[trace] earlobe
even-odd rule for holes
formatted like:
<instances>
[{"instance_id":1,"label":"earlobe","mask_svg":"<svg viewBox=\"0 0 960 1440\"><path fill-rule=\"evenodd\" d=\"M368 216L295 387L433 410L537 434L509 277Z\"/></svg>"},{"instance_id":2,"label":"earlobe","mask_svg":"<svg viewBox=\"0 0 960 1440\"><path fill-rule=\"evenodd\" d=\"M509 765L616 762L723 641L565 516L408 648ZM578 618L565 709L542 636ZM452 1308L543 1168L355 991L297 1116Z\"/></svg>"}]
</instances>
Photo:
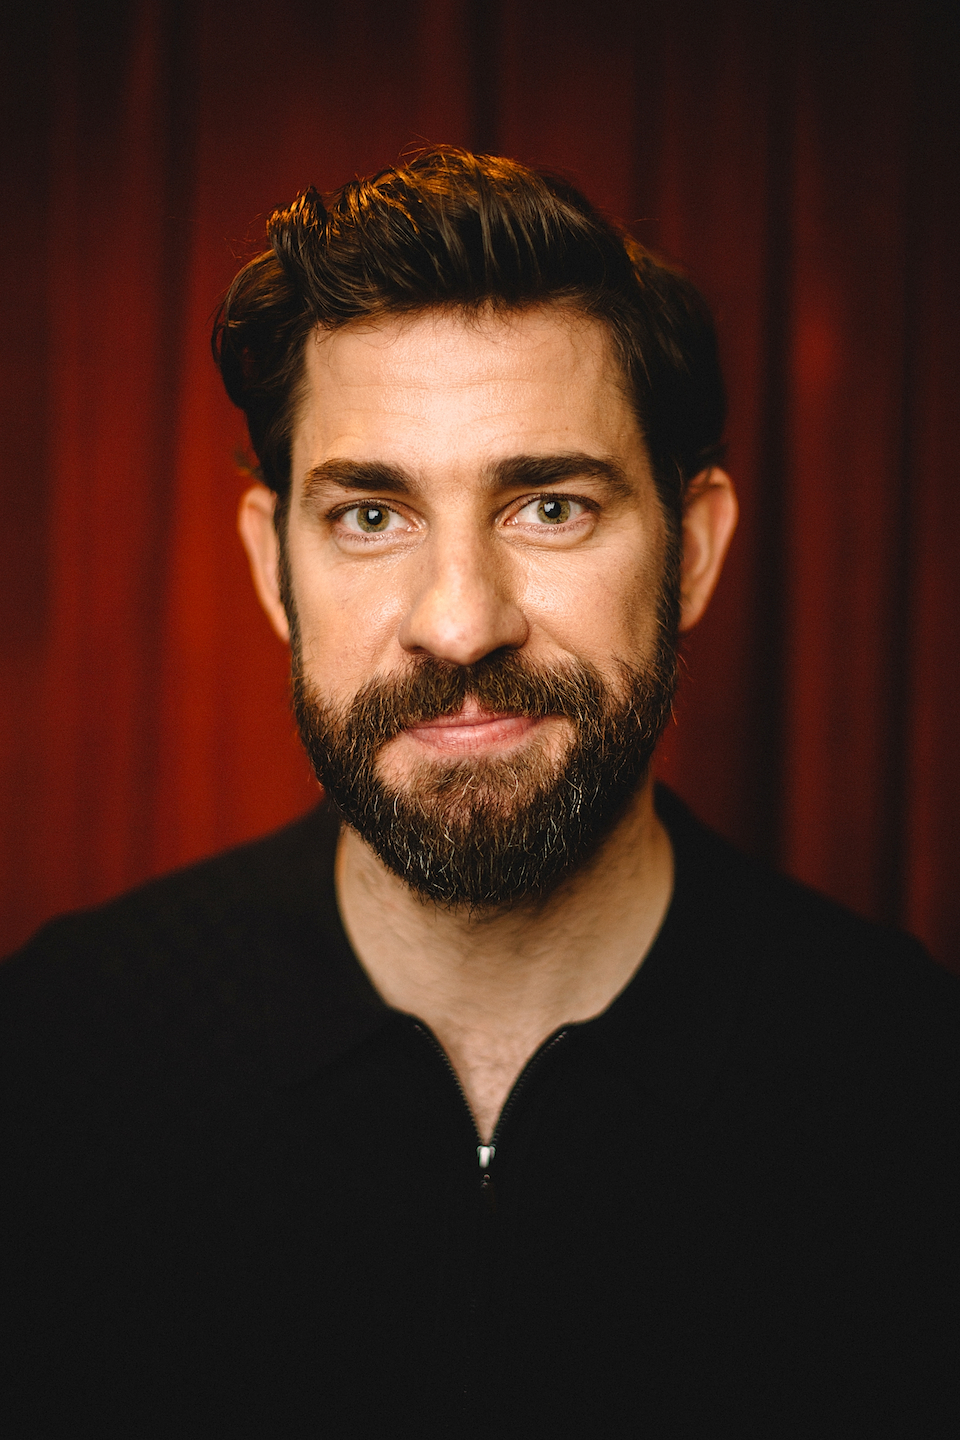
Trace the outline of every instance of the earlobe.
<instances>
[{"instance_id":1,"label":"earlobe","mask_svg":"<svg viewBox=\"0 0 960 1440\"><path fill-rule=\"evenodd\" d=\"M684 631L693 627L704 613L720 574L729 544L737 524L738 506L732 480L722 469L712 467L701 472L690 481L687 487L683 517L680 630Z\"/></svg>"},{"instance_id":2,"label":"earlobe","mask_svg":"<svg viewBox=\"0 0 960 1440\"><path fill-rule=\"evenodd\" d=\"M289 626L281 597L279 578L280 546L274 522L276 495L263 484L255 484L242 496L238 512L238 530L247 553L254 585L259 599L274 629L281 639L288 643L290 638Z\"/></svg>"}]
</instances>

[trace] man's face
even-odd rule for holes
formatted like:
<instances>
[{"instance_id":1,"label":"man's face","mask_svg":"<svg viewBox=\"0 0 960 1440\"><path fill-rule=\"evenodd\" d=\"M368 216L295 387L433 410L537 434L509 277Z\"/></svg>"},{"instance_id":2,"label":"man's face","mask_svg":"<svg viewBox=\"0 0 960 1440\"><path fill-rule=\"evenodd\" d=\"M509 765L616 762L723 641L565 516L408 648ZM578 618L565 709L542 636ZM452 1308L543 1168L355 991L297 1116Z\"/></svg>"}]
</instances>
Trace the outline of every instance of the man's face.
<instances>
[{"instance_id":1,"label":"man's face","mask_svg":"<svg viewBox=\"0 0 960 1440\"><path fill-rule=\"evenodd\" d=\"M554 307L473 319L440 311L345 328L308 341L307 391L295 431L285 560L298 720L319 776L358 833L414 888L442 903L495 904L543 893L596 849L640 785L673 694L675 586L665 525L640 431L600 325Z\"/></svg>"}]
</instances>

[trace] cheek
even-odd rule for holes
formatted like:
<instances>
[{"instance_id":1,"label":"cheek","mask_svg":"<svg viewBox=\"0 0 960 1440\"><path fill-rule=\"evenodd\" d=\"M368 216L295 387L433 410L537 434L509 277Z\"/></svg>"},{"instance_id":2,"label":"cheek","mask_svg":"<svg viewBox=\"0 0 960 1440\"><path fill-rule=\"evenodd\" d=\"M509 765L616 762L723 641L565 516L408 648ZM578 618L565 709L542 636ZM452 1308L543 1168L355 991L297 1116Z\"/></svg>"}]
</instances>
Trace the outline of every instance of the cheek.
<instances>
[{"instance_id":1,"label":"cheek","mask_svg":"<svg viewBox=\"0 0 960 1440\"><path fill-rule=\"evenodd\" d=\"M660 579L658 568L649 562L619 561L607 555L603 564L568 564L562 573L527 575L521 602L534 631L543 634L549 641L578 656L601 663L609 657L640 660L649 654L657 638Z\"/></svg>"},{"instance_id":2,"label":"cheek","mask_svg":"<svg viewBox=\"0 0 960 1440\"><path fill-rule=\"evenodd\" d=\"M664 579L663 568L658 564L651 563L641 568L630 577L630 583L623 587L623 623L628 634L633 640L638 650L648 653L656 642L660 625L661 602Z\"/></svg>"},{"instance_id":3,"label":"cheek","mask_svg":"<svg viewBox=\"0 0 960 1440\"><path fill-rule=\"evenodd\" d=\"M377 670L387 668L401 617L401 602L385 577L359 573L359 566L353 573L306 566L296 574L293 585L305 669L324 691L352 693Z\"/></svg>"}]
</instances>

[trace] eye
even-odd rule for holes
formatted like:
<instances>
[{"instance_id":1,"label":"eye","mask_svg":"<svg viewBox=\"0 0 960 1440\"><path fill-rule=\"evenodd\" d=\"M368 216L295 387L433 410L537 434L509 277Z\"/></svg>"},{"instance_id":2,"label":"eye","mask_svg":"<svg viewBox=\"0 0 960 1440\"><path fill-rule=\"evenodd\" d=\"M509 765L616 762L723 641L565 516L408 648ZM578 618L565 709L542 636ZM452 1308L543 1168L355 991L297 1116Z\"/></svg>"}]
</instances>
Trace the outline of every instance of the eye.
<instances>
[{"instance_id":1,"label":"eye","mask_svg":"<svg viewBox=\"0 0 960 1440\"><path fill-rule=\"evenodd\" d=\"M540 528L547 528L560 526L571 520L575 520L585 513L587 508L583 502L572 497L564 496L543 496L524 505L514 516L514 523L533 525Z\"/></svg>"},{"instance_id":2,"label":"eye","mask_svg":"<svg viewBox=\"0 0 960 1440\"><path fill-rule=\"evenodd\" d=\"M379 535L403 527L403 519L398 513L381 504L365 503L341 512L337 518L338 523L350 534Z\"/></svg>"}]
</instances>

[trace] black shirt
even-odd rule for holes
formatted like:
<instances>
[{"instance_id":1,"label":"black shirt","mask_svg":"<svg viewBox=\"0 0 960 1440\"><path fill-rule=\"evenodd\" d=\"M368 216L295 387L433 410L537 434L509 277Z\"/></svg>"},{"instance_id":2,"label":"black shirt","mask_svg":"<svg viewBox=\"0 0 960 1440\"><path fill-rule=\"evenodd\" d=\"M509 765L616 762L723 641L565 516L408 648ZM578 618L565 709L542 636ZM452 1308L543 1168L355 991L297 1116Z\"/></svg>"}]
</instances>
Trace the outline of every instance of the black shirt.
<instances>
[{"instance_id":1,"label":"black shirt","mask_svg":"<svg viewBox=\"0 0 960 1440\"><path fill-rule=\"evenodd\" d=\"M7 1434L102 1437L179 1436L807 1436L955 1434L960 1356L957 1160L959 986L911 939L873 926L737 854L662 790L657 799L677 856L675 894L660 933L634 979L601 1017L559 1031L530 1062L501 1115L492 1155L480 1154L471 1116L444 1054L422 1022L384 1006L351 952L337 914L332 874L336 821L323 809L269 838L161 880L96 911L55 921L0 970Z\"/></svg>"}]
</instances>

